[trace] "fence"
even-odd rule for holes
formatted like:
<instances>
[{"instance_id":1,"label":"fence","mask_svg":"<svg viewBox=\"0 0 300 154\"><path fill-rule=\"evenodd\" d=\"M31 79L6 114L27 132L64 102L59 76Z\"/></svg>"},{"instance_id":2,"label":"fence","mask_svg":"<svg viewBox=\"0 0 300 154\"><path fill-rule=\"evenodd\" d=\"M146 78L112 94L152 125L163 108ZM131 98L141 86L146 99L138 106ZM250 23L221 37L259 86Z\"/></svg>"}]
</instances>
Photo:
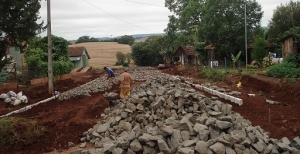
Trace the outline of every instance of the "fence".
<instances>
[{"instance_id":1,"label":"fence","mask_svg":"<svg viewBox=\"0 0 300 154\"><path fill-rule=\"evenodd\" d=\"M35 83L34 84L40 83L43 83L47 81L48 73L47 71L41 71L43 70L47 70L46 68L42 69L39 67L16 67L16 72L9 77L11 78L7 79L11 82L17 82L18 84L27 85L33 84L32 82L34 80ZM63 78L63 79L68 78L70 77L63 76L59 76L61 77L54 77L55 80L59 80Z\"/></svg>"}]
</instances>

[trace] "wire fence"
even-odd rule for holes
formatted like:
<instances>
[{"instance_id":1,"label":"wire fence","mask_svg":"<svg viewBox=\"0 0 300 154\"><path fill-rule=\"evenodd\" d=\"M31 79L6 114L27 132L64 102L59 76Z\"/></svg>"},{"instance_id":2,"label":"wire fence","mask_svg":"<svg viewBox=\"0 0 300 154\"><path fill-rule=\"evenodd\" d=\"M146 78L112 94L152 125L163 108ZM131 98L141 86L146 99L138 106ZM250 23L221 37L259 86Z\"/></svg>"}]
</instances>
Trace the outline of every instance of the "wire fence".
<instances>
[{"instance_id":1,"label":"wire fence","mask_svg":"<svg viewBox=\"0 0 300 154\"><path fill-rule=\"evenodd\" d=\"M6 68L7 71L10 75L8 79L9 82L18 82L20 84L30 84L31 80L33 79L46 77L48 76L48 72L42 70L48 70L46 69L42 69L39 67L19 67L13 66L15 67L10 67Z\"/></svg>"}]
</instances>

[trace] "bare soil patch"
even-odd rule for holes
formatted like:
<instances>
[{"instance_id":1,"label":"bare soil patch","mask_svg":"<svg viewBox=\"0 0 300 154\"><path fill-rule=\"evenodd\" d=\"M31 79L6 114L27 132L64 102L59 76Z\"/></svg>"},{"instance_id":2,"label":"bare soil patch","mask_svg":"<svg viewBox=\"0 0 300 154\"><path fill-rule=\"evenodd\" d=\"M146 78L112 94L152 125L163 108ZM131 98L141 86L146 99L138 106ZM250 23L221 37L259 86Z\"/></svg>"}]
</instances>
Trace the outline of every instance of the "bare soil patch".
<instances>
[{"instance_id":1,"label":"bare soil patch","mask_svg":"<svg viewBox=\"0 0 300 154\"><path fill-rule=\"evenodd\" d=\"M251 121L254 126L259 125L265 130L271 133L271 137L279 139L283 137L293 138L300 135L300 114L299 107L300 97L299 93L300 85L299 81L293 84L288 84L284 83L284 79L275 79L259 75L247 75L243 76L229 75L225 81L217 84L219 87L239 91L243 94L236 96L243 99L244 104L241 106L222 100L233 105L233 111L240 113L245 118ZM68 142L72 142L78 145L83 132L86 131L98 122L101 118L101 113L103 113L104 109L110 106L109 102L103 97L103 92L94 93L89 97L82 96L63 101L53 100L47 103L37 106L26 112L13 116L36 119L39 125L46 126L48 129L46 141L23 147L19 147L11 149L0 149L0 153L19 153L30 154L50 152L55 153L59 153L65 150L69 149ZM78 86L97 78L105 72L101 70L93 72L73 75L72 79L68 80L55 82L55 90L62 92ZM11 89L16 92L22 91L29 99L29 103L32 104L52 96L47 93L47 84L38 86L15 89ZM206 81L194 70L183 70L178 67L170 67L161 71L171 74L186 76L196 78L201 84ZM11 111L25 106L14 107L6 106L4 102L0 102L0 116ZM267 98L281 103L277 105L271 105L265 102ZM120 85L115 85L108 91L118 91ZM242 88L237 88L235 84L240 80L242 83ZM256 97L248 97L248 93L255 93ZM140 83L136 82L134 86L138 86ZM0 91L2 93L8 91Z\"/></svg>"}]
</instances>

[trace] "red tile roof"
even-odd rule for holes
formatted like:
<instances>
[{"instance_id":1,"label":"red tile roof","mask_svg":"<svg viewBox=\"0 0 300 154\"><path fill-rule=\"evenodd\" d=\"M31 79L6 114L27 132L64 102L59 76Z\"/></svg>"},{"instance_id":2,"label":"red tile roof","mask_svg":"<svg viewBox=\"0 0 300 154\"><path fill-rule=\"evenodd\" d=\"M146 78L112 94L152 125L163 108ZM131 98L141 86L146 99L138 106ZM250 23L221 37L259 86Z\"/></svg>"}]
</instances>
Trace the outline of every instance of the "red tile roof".
<instances>
[{"instance_id":1,"label":"red tile roof","mask_svg":"<svg viewBox=\"0 0 300 154\"><path fill-rule=\"evenodd\" d=\"M82 56L84 52L85 48L86 47L80 47L82 46L78 47L68 47L69 49L69 53L70 57L75 57Z\"/></svg>"}]
</instances>

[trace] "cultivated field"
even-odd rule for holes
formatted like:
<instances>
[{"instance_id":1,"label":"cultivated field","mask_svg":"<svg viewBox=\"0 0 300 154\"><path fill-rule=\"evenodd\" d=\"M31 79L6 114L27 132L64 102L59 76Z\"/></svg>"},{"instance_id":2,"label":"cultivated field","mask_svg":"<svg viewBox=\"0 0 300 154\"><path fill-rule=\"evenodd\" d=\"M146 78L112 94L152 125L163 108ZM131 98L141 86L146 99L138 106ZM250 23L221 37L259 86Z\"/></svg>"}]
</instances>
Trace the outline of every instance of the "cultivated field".
<instances>
[{"instance_id":1,"label":"cultivated field","mask_svg":"<svg viewBox=\"0 0 300 154\"><path fill-rule=\"evenodd\" d=\"M111 66L115 65L116 61L117 61L116 57L116 53L120 51L121 52L125 54L131 52L131 48L129 45L119 44L116 42L90 42L86 43L83 43L71 45L69 46L84 46L87 50L91 58L89 61L89 65L95 68L97 68L105 66Z\"/></svg>"}]
</instances>

